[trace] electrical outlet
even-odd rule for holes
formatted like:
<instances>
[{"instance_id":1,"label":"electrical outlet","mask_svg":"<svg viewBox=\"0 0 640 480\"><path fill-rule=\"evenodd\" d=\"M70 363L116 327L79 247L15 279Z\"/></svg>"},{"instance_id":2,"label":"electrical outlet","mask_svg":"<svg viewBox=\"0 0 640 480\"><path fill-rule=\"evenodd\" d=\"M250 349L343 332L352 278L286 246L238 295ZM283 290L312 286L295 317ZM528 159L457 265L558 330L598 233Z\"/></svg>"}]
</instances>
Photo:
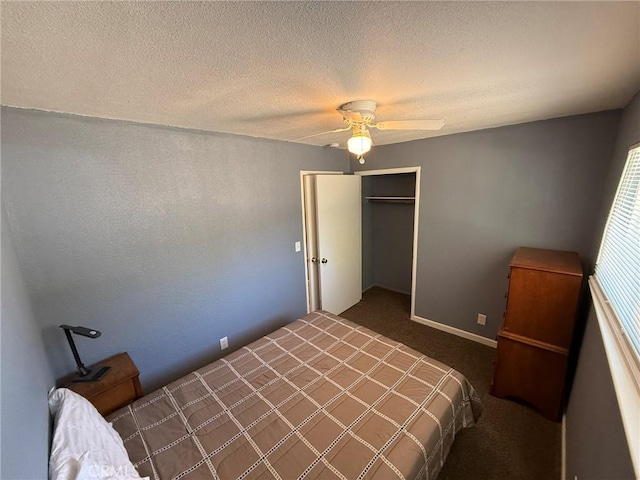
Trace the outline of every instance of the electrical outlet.
<instances>
[{"instance_id":1,"label":"electrical outlet","mask_svg":"<svg viewBox=\"0 0 640 480\"><path fill-rule=\"evenodd\" d=\"M480 325L486 325L486 315L482 314L479 313L477 319L477 323Z\"/></svg>"},{"instance_id":2,"label":"electrical outlet","mask_svg":"<svg viewBox=\"0 0 640 480\"><path fill-rule=\"evenodd\" d=\"M226 336L220 339L220 346L221 350L228 348L228 339Z\"/></svg>"},{"instance_id":3,"label":"electrical outlet","mask_svg":"<svg viewBox=\"0 0 640 480\"><path fill-rule=\"evenodd\" d=\"M295 252L300 252L301 250L301 243L300 241L296 241L295 244Z\"/></svg>"}]
</instances>

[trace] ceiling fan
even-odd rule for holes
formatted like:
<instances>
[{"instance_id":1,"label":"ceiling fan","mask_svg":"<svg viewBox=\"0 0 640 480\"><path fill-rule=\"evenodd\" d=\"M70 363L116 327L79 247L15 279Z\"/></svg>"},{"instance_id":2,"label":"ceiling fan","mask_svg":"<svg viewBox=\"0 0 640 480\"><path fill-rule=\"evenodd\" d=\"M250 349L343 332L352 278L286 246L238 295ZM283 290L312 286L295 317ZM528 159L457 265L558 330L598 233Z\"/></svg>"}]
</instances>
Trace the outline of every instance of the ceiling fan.
<instances>
[{"instance_id":1,"label":"ceiling fan","mask_svg":"<svg viewBox=\"0 0 640 480\"><path fill-rule=\"evenodd\" d=\"M443 119L424 120L388 121L373 123L377 106L376 101L366 100L347 102L336 109L342 116L346 127L341 128L301 138L308 138L316 136L352 130L353 134L347 141L347 147L348 151L356 155L361 164L365 163L363 156L365 153L369 152L373 143L368 129L374 128L381 130L421 130L436 131L441 129L445 123Z\"/></svg>"}]
</instances>

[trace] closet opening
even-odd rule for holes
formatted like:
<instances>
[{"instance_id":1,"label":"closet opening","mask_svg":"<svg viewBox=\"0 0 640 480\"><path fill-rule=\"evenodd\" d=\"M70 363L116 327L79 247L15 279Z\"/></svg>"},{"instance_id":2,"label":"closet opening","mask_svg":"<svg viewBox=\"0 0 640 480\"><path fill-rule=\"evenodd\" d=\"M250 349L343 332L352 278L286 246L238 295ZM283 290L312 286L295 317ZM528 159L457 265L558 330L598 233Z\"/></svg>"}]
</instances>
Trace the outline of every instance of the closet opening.
<instances>
[{"instance_id":1,"label":"closet opening","mask_svg":"<svg viewBox=\"0 0 640 480\"><path fill-rule=\"evenodd\" d=\"M411 319L415 314L415 302L418 232L420 179L420 167L400 168L353 172L362 176L362 287L364 291L376 286L389 290L409 295L411 299Z\"/></svg>"}]
</instances>

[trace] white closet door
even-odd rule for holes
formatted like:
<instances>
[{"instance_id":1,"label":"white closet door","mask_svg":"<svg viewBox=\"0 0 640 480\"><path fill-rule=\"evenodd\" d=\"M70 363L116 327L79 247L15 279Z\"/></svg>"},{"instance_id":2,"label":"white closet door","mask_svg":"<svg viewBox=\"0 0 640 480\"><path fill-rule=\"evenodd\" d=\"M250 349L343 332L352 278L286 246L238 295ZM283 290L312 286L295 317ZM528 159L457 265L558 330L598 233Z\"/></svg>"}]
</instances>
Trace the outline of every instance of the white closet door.
<instances>
[{"instance_id":1,"label":"white closet door","mask_svg":"<svg viewBox=\"0 0 640 480\"><path fill-rule=\"evenodd\" d=\"M362 296L361 205L361 177L357 175L317 175L315 179L316 185L316 209L317 261L319 276L320 308L335 314L339 314L360 301Z\"/></svg>"}]
</instances>

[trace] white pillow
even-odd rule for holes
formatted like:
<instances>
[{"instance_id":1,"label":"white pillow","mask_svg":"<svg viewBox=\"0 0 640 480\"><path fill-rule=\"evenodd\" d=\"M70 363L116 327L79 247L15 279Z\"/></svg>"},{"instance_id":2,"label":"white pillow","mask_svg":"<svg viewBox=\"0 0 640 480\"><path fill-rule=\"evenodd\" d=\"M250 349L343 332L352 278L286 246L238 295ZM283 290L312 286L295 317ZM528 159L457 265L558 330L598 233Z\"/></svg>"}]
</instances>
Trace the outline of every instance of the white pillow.
<instances>
[{"instance_id":1,"label":"white pillow","mask_svg":"<svg viewBox=\"0 0 640 480\"><path fill-rule=\"evenodd\" d=\"M54 429L52 449L49 464L49 475L51 480L84 480L111 479L118 480L141 479L129 459L121 438L111 425L105 420L91 403L83 397L68 389L60 388L49 394L49 409L54 418Z\"/></svg>"}]
</instances>

